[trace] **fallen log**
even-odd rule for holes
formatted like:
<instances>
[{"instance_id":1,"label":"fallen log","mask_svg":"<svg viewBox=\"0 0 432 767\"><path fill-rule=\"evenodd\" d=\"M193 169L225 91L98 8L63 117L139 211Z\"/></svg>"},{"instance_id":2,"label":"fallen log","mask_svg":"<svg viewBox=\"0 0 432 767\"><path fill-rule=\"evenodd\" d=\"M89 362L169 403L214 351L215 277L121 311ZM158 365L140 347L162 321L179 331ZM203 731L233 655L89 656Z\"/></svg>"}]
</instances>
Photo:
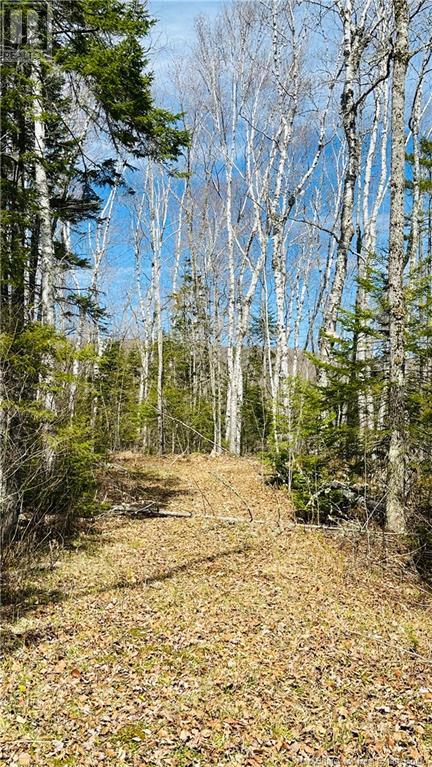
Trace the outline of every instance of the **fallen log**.
<instances>
[{"instance_id":1,"label":"fallen log","mask_svg":"<svg viewBox=\"0 0 432 767\"><path fill-rule=\"evenodd\" d=\"M93 521L111 516L126 516L130 518L173 518L198 520L203 519L231 524L264 525L270 527L269 521L264 519L255 519L209 514L193 514L189 512L171 511L160 508L156 502L152 502L143 507L124 506L113 507L94 517ZM337 534L376 535L388 537L405 535L405 534L373 529L363 526L344 523L338 525L312 524L291 521L282 526L278 524L278 529L282 532L289 530L339 533Z\"/></svg>"}]
</instances>

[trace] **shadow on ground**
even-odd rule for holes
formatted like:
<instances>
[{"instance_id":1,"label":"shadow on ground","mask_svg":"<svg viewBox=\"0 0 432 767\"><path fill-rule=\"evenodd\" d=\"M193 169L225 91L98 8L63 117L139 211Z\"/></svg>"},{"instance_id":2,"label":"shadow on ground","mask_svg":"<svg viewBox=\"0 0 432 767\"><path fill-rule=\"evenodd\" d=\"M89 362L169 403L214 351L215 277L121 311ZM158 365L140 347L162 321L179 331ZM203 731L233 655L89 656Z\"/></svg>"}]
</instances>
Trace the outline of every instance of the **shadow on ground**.
<instances>
[{"instance_id":1,"label":"shadow on ground","mask_svg":"<svg viewBox=\"0 0 432 767\"><path fill-rule=\"evenodd\" d=\"M153 504L163 510L171 500L178 496L191 493L180 481L177 477L171 476L162 477L157 473L141 469L125 467L111 464L101 478L99 496L105 505L123 504L144 502Z\"/></svg>"},{"instance_id":2,"label":"shadow on ground","mask_svg":"<svg viewBox=\"0 0 432 767\"><path fill-rule=\"evenodd\" d=\"M101 518L97 515L91 518L73 518L69 526L60 529L53 515L52 525L46 524L43 530L29 530L3 550L3 566L1 576L1 597L0 614L2 625L12 625L21 618L68 599L71 595L66 588L52 589L44 586L44 575L54 568L58 558L64 550L95 553L109 540L103 527L100 523L107 509L118 504L122 505L121 517L132 519L163 517L163 512L170 501L180 495L185 496L188 491L175 476L163 477L155 472L110 464L100 477L98 499L101 506ZM5 626L0 635L1 648L3 652L14 651L18 646L36 644L46 638L38 632L15 632ZM142 515L136 512L141 505L145 511Z\"/></svg>"},{"instance_id":3,"label":"shadow on ground","mask_svg":"<svg viewBox=\"0 0 432 767\"><path fill-rule=\"evenodd\" d=\"M133 582L122 581L94 590L85 591L74 595L74 599L92 594L102 594L118 590L129 590L138 589L156 583L162 583L197 567L208 565L230 556L246 553L255 547L248 544L222 551L214 554L199 558L195 558L174 566L164 571L160 571ZM2 655L10 655L22 648L36 646L42 642L57 640L58 629L49 625L40 628L27 630L19 632L13 631L11 627L7 627L1 630L0 636ZM28 612L43 605L54 605L72 597L61 590L47 590L29 587L26 591L22 590L20 597L22 601L18 604L10 605L9 609L21 608L19 614L15 614L15 619L23 615L23 611ZM9 623L13 623L13 612L8 618ZM64 634L64 626L61 633Z\"/></svg>"},{"instance_id":4,"label":"shadow on ground","mask_svg":"<svg viewBox=\"0 0 432 767\"><path fill-rule=\"evenodd\" d=\"M44 626L43 628L31 629L19 632L13 631L12 628L6 627L0 629L0 635L1 655L4 656L15 652L24 646L25 647L37 646L42 642L52 640L56 638L56 632L51 626ZM45 600L44 604L48 604L47 598L50 597L50 603L55 604L62 601L65 598L63 592L50 593L42 590L38 590L39 597Z\"/></svg>"},{"instance_id":5,"label":"shadow on ground","mask_svg":"<svg viewBox=\"0 0 432 767\"><path fill-rule=\"evenodd\" d=\"M133 590L156 583L162 583L188 571L196 567L213 563L230 556L241 554L253 550L254 547L250 544L244 544L244 545L212 554L205 557L195 558L174 566L164 571L151 574L133 582L121 580L115 583L97 590L96 592L92 591L87 593L94 593L101 594L118 589L125 590Z\"/></svg>"}]
</instances>

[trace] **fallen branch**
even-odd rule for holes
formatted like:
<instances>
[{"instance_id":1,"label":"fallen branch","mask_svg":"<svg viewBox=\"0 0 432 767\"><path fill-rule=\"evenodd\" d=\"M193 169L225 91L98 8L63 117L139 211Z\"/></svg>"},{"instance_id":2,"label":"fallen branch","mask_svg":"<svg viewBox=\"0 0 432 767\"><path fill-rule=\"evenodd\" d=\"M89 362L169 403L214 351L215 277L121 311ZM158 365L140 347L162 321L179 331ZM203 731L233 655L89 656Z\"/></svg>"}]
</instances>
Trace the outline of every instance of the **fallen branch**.
<instances>
[{"instance_id":1,"label":"fallen branch","mask_svg":"<svg viewBox=\"0 0 432 767\"><path fill-rule=\"evenodd\" d=\"M156 501L149 501L145 506L125 505L115 506L102 511L93 518L93 520L114 516L141 517L149 517L160 516L162 515L158 504Z\"/></svg>"},{"instance_id":2,"label":"fallen branch","mask_svg":"<svg viewBox=\"0 0 432 767\"><path fill-rule=\"evenodd\" d=\"M111 516L119 516L151 518L170 518L191 519L198 520L203 519L224 522L231 524L256 524L269 526L268 521L263 519L247 519L243 517L236 517L208 514L193 514L189 512L171 511L160 509L156 502L152 502L144 507L114 507L105 511L93 518L95 520ZM374 535L383 537L405 536L405 533L398 533L381 530L369 530L362 527L357 527L353 528L348 525L330 525L308 524L293 522L289 522L284 526L282 531L291 530L303 531L328 532L341 534L362 535Z\"/></svg>"},{"instance_id":3,"label":"fallen branch","mask_svg":"<svg viewBox=\"0 0 432 767\"><path fill-rule=\"evenodd\" d=\"M252 512L247 502L243 497L236 489L233 485L216 473L206 469L206 472L214 477L231 490L242 502L247 510L249 517L250 522L253 522L254 520Z\"/></svg>"}]
</instances>

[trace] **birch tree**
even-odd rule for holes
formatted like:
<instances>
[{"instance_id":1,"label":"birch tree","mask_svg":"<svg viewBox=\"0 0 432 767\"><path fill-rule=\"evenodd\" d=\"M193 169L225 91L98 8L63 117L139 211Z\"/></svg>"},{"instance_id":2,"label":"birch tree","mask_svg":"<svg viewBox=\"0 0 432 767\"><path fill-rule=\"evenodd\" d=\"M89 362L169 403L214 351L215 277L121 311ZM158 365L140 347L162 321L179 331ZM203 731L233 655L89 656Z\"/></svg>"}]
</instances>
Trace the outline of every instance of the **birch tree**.
<instances>
[{"instance_id":1,"label":"birch tree","mask_svg":"<svg viewBox=\"0 0 432 767\"><path fill-rule=\"evenodd\" d=\"M343 79L340 107L341 119L346 150L346 163L344 171L339 230L337 237L337 246L335 266L331 288L324 310L321 330L320 353L324 363L328 363L332 345L332 339L336 338L337 321L346 279L348 259L354 234L355 198L361 153L361 142L359 134L358 117L359 107L382 79L381 73L366 87L362 85L363 71L363 57L381 25L385 24L386 18L384 7L380 2L374 4L372 0L356 3L349 2L337 2L334 7L340 19L343 37L343 61L342 65ZM324 364L321 374L321 382L325 383L326 376Z\"/></svg>"},{"instance_id":2,"label":"birch tree","mask_svg":"<svg viewBox=\"0 0 432 767\"><path fill-rule=\"evenodd\" d=\"M73 334L78 303L72 268L80 259L72 252L98 208L107 186L107 146L115 159L122 150L134 155L174 160L188 137L177 126L177 118L168 111L155 107L142 41L151 26L146 10L132 2L104 8L104 2L97 10L85 3L55 4L48 15L36 8L17 7L22 34L21 39L14 38L12 27L18 16L12 9L1 17L7 44L14 42L10 49L2 45L2 97L1 105L2 149L6 150L2 163L2 212L8 221L2 236L1 285L1 339L5 357L1 359L0 448L1 531L8 537L12 537L22 511L27 511L32 524L38 524L48 509L68 510L84 492L93 458L87 448L92 439L77 422L75 393L72 386L64 411L56 411L66 390L65 373L72 355L68 341L61 331ZM85 110L94 145L83 150L81 115ZM81 450L81 484L76 477L76 450ZM14 461L8 459L12 428L14 443ZM56 41L51 50L45 44L50 35ZM95 141L103 143L103 160ZM35 30L30 30L30 16L35 22ZM86 428L91 414L86 410ZM62 350L67 360L58 359Z\"/></svg>"},{"instance_id":3,"label":"birch tree","mask_svg":"<svg viewBox=\"0 0 432 767\"><path fill-rule=\"evenodd\" d=\"M391 123L392 131L391 156L390 213L388 275L389 333L389 420L390 442L388 455L387 476L386 527L393 532L403 533L406 529L405 494L405 401L404 392L405 370L405 353L404 334L405 330L404 267L404 200L405 178L405 98L406 78L409 59L409 8L407 0L393 0L392 6L395 30L392 63Z\"/></svg>"},{"instance_id":4,"label":"birch tree","mask_svg":"<svg viewBox=\"0 0 432 767\"><path fill-rule=\"evenodd\" d=\"M218 176L213 176L217 192L224 202L227 281L227 391L225 425L225 437L231 452L240 453L243 386L241 354L250 310L263 260L254 247L257 228L256 212L250 209L243 167L239 167L238 155L244 153L243 131L248 131L242 116L253 107L254 70L251 65L256 60L256 45L261 43L252 6L239 3L232 8L233 14L224 13L212 31L201 21L197 26L198 40L197 56L203 81L208 92L208 107L211 120L204 128L209 137L213 155L222 165L223 180Z\"/></svg>"}]
</instances>

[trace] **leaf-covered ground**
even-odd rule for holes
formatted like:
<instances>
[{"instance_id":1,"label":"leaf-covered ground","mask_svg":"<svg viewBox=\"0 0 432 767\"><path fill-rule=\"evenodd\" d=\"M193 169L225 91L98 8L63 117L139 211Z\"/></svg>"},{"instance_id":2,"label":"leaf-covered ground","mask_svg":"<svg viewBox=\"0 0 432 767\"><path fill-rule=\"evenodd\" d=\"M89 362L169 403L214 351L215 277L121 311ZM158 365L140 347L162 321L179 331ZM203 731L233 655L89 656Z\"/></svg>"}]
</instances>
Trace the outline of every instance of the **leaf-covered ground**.
<instances>
[{"instance_id":1,"label":"leaf-covered ground","mask_svg":"<svg viewBox=\"0 0 432 767\"><path fill-rule=\"evenodd\" d=\"M141 459L123 454L109 472L102 492L111 503L151 500L162 510L193 512L192 519L107 517L59 558L54 568L35 571L26 595L13 611L5 607L0 765L142 767L322 765L432 765L432 621L430 596L412 577L401 578L376 562L385 555L381 548L367 561L362 547L350 546L338 535L283 527L291 517L286 493L263 484L258 463L244 459ZM244 517L244 523L232 524L213 519L211 515ZM257 521L248 523L249 510Z\"/></svg>"}]
</instances>

